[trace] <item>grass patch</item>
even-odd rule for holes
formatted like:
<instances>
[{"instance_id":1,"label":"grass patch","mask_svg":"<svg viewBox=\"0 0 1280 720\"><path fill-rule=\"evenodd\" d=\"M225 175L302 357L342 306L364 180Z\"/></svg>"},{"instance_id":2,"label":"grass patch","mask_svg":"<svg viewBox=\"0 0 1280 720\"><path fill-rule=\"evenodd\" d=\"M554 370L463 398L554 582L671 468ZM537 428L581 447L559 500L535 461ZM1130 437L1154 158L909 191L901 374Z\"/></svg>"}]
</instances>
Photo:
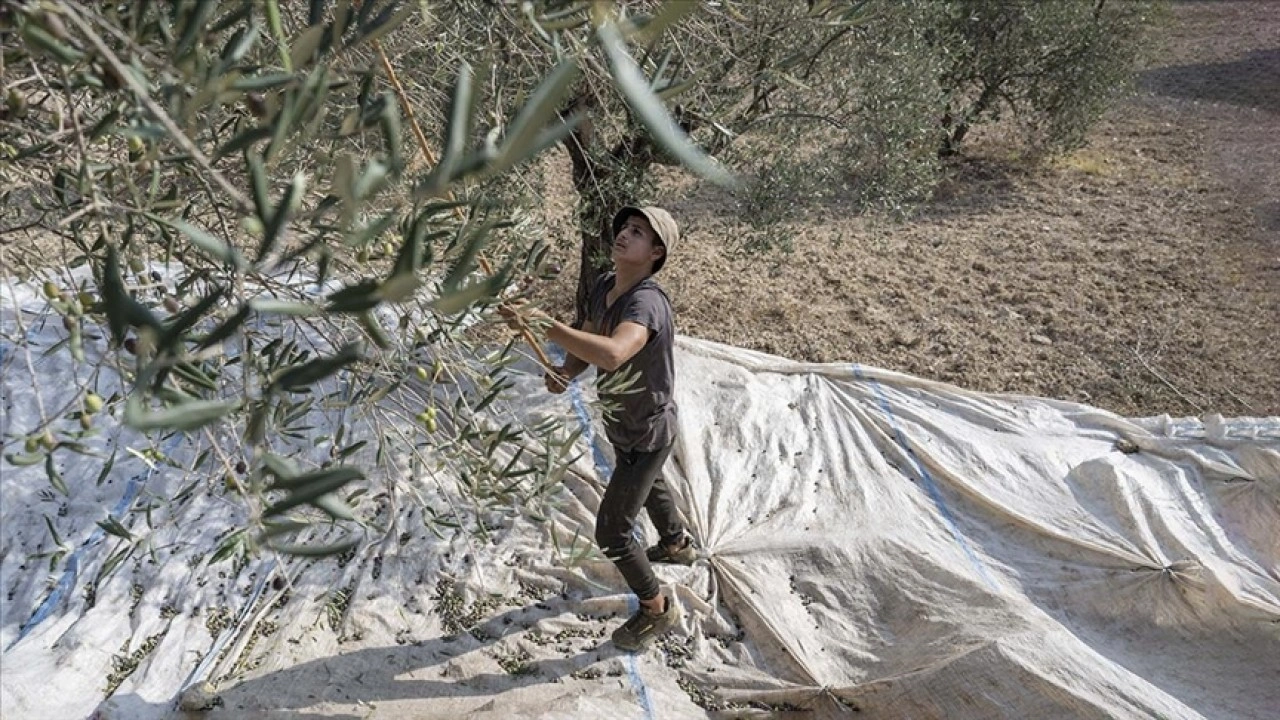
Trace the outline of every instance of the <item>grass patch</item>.
<instances>
[{"instance_id":1,"label":"grass patch","mask_svg":"<svg viewBox=\"0 0 1280 720\"><path fill-rule=\"evenodd\" d=\"M1113 177L1116 173L1116 169L1112 161L1100 153L1085 148L1065 155L1055 159L1052 164L1057 169L1073 171L1096 177Z\"/></svg>"}]
</instances>

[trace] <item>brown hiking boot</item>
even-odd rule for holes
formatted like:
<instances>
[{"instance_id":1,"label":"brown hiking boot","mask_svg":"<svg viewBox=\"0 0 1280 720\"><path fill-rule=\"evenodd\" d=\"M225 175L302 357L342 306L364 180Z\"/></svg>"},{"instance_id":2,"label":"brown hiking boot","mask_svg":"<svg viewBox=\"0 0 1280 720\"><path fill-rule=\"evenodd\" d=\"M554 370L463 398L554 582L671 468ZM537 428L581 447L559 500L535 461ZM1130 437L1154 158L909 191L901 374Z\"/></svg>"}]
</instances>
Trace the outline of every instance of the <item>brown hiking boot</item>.
<instances>
[{"instance_id":1,"label":"brown hiking boot","mask_svg":"<svg viewBox=\"0 0 1280 720\"><path fill-rule=\"evenodd\" d=\"M654 614L642 605L630 619L612 633L612 640L615 646L625 651L635 652L644 648L655 638L676 627L682 616L679 604L670 597L665 597L665 612Z\"/></svg>"},{"instance_id":2,"label":"brown hiking boot","mask_svg":"<svg viewBox=\"0 0 1280 720\"><path fill-rule=\"evenodd\" d=\"M646 549L646 557L650 563L661 563L686 565L692 565L697 557L697 553L693 546L692 537L685 532L675 546L671 546L660 543Z\"/></svg>"}]
</instances>

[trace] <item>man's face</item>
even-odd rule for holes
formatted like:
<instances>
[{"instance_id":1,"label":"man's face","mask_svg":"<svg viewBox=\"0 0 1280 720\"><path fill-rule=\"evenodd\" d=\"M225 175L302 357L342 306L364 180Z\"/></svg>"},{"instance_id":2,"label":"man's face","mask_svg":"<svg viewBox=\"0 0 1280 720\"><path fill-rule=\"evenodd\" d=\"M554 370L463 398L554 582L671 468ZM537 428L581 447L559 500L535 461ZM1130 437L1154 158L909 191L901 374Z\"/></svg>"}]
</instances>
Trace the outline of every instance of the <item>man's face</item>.
<instances>
[{"instance_id":1,"label":"man's face","mask_svg":"<svg viewBox=\"0 0 1280 720\"><path fill-rule=\"evenodd\" d=\"M664 250L648 220L644 216L636 214L626 218L614 241L612 255L615 265L629 265L646 267L663 256Z\"/></svg>"}]
</instances>

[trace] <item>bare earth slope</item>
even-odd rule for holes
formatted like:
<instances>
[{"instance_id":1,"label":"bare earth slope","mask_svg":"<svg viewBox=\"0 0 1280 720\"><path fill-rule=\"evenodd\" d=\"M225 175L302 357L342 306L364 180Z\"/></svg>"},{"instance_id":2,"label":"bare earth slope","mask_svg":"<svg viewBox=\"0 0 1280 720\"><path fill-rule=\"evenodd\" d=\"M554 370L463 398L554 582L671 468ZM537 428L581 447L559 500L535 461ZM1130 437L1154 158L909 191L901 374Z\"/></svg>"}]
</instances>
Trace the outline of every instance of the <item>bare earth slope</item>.
<instances>
[{"instance_id":1,"label":"bare earth slope","mask_svg":"<svg viewBox=\"0 0 1280 720\"><path fill-rule=\"evenodd\" d=\"M1044 168L1021 165L996 136L980 137L937 200L907 224L873 223L842 207L811 208L807 222L788 227L795 252L740 260L727 251L746 231L725 194L671 177L656 200L672 208L685 227L686 241L662 281L674 294L681 332L799 359L861 362L989 391L1019 392L1087 402L1127 415L1174 414L1279 415L1280 407L1280 15L1271 1L1176 3L1163 51L1138 82L1135 96L1115 108L1093 132L1087 147ZM568 297L572 271L550 293Z\"/></svg>"}]
</instances>

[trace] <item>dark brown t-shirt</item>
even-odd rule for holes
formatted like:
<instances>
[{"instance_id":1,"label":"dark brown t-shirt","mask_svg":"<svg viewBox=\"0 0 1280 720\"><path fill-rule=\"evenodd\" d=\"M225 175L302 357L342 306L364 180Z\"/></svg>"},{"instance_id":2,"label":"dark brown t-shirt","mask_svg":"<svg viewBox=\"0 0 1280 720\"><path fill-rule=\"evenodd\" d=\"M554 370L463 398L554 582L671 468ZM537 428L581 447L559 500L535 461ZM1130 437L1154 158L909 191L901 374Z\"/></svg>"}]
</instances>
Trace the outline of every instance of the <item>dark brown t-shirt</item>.
<instances>
[{"instance_id":1,"label":"dark brown t-shirt","mask_svg":"<svg viewBox=\"0 0 1280 720\"><path fill-rule=\"evenodd\" d=\"M674 371L673 352L675 332L671 303L663 289L649 276L608 305L608 293L615 287L616 274L608 273L598 281L589 298L588 317L603 335L611 335L622 322L635 322L649 329L648 340L636 354L614 372L598 371L598 385L607 385L619 375L639 374L629 390L619 394L608 394L601 389L601 400L615 406L612 417L605 417L606 435L617 448L628 451L651 451L665 447L674 440L677 424L677 409L674 397Z\"/></svg>"}]
</instances>

